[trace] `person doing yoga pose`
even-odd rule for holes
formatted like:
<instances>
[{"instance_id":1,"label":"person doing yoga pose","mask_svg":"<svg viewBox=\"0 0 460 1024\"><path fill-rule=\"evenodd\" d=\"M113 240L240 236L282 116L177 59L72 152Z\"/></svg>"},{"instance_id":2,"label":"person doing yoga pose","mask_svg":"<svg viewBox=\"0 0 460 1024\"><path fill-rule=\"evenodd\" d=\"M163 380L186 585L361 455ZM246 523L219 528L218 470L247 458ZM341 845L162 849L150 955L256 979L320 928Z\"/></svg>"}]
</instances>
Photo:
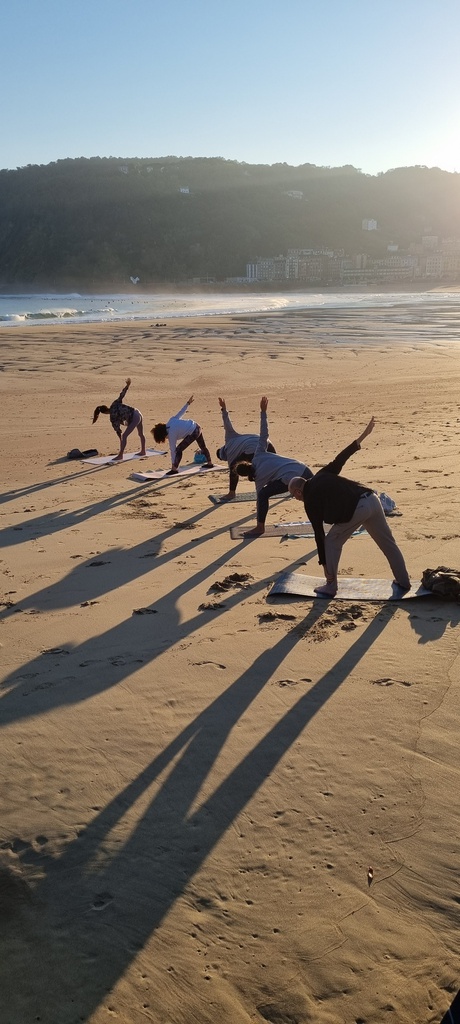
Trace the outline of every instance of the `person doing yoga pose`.
<instances>
[{"instance_id":1,"label":"person doing yoga pose","mask_svg":"<svg viewBox=\"0 0 460 1024\"><path fill-rule=\"evenodd\" d=\"M229 492L220 500L231 500L235 498L238 480L237 466L239 462L252 462L253 457L259 441L259 434L239 433L234 428L227 410L225 399L218 397L225 433L225 444L217 449L216 455L219 460L228 462L229 468ZM267 452L277 453L272 443L267 440Z\"/></svg>"},{"instance_id":2,"label":"person doing yoga pose","mask_svg":"<svg viewBox=\"0 0 460 1024\"><path fill-rule=\"evenodd\" d=\"M260 434L252 462L242 460L237 465L237 474L255 482L257 497L257 524L255 528L244 535L249 538L262 535L265 530L265 521L269 505L269 498L285 492L291 479L296 476L305 479L313 476L312 471L305 464L293 459L281 456L268 450L268 423L267 412L268 400L267 396L262 396L260 403Z\"/></svg>"},{"instance_id":3,"label":"person doing yoga pose","mask_svg":"<svg viewBox=\"0 0 460 1024\"><path fill-rule=\"evenodd\" d=\"M141 445L140 456L145 456L146 452L146 442L143 430L143 420L140 411L136 408L124 404L123 400L131 383L131 379L127 378L125 386L116 400L108 407L105 405L100 405L94 410L93 419L93 425L96 421L100 413L109 415L112 426L118 436L120 443L120 449L113 461L122 461L128 437L133 430L137 429L139 436ZM126 427L123 434L121 429L122 425Z\"/></svg>"},{"instance_id":4,"label":"person doing yoga pose","mask_svg":"<svg viewBox=\"0 0 460 1024\"><path fill-rule=\"evenodd\" d=\"M200 425L191 419L181 419L193 400L193 394L179 412L165 423L157 423L151 430L156 443L163 443L168 440L171 454L172 466L167 475L177 474L182 457L183 451L195 441L206 458L203 468L213 468L209 451L205 443Z\"/></svg>"},{"instance_id":5,"label":"person doing yoga pose","mask_svg":"<svg viewBox=\"0 0 460 1024\"><path fill-rule=\"evenodd\" d=\"M346 461L360 449L362 441L374 430L375 421L373 416L361 435L338 454L333 461L326 465L307 481L299 476L292 478L289 484L289 491L293 497L304 502L305 511L313 527L318 551L319 564L323 567L326 583L314 589L319 596L334 597L337 591L337 573L343 545L356 529L363 525L387 559L394 576L394 581L403 592L410 588L410 581L404 559L388 525L379 497L371 487L339 476ZM324 523L333 524L325 536Z\"/></svg>"}]
</instances>

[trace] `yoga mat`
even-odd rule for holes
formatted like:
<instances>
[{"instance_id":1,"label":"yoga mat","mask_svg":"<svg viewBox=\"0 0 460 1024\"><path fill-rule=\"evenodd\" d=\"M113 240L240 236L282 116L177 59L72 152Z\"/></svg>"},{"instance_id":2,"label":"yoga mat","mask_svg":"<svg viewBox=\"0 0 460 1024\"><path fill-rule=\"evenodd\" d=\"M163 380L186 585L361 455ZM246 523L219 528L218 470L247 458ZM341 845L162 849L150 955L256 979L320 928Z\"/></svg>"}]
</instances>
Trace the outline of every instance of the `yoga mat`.
<instances>
[{"instance_id":1,"label":"yoga mat","mask_svg":"<svg viewBox=\"0 0 460 1024\"><path fill-rule=\"evenodd\" d=\"M254 490L253 492L237 492L233 499L223 500L223 495L209 494L209 499L214 505L225 504L232 504L236 502L245 502L249 501L256 502L257 498L257 494ZM290 492L284 492L275 496L274 495L272 500L279 499L284 499L291 498Z\"/></svg>"},{"instance_id":2,"label":"yoga mat","mask_svg":"<svg viewBox=\"0 0 460 1024\"><path fill-rule=\"evenodd\" d=\"M266 526L264 534L260 535L263 539L265 537L294 538L299 537L310 538L314 538L314 532L310 522L306 521L305 522L287 523ZM251 525L238 525L230 527L230 535L232 539L244 539L246 533L251 530ZM367 531L362 528L354 532L352 536L357 536Z\"/></svg>"},{"instance_id":3,"label":"yoga mat","mask_svg":"<svg viewBox=\"0 0 460 1024\"><path fill-rule=\"evenodd\" d=\"M197 464L180 467L177 474L168 475L168 470L151 471L131 473L131 479L144 482L165 479L171 482L179 480L186 476L195 475L202 475L214 472L225 472L227 467L216 466L207 469Z\"/></svg>"},{"instance_id":4,"label":"yoga mat","mask_svg":"<svg viewBox=\"0 0 460 1024\"><path fill-rule=\"evenodd\" d=\"M102 466L103 465L121 465L127 461L138 460L153 456L166 455L166 450L146 449L146 456L141 456L134 453L125 453L122 461L118 462L114 462L114 460L116 453L108 456L101 456L80 460L83 462L89 464Z\"/></svg>"},{"instance_id":5,"label":"yoga mat","mask_svg":"<svg viewBox=\"0 0 460 1024\"><path fill-rule=\"evenodd\" d=\"M387 601L404 600L428 596L433 597L433 593L422 586L419 580L413 581L410 590L403 592L399 587L388 580L356 578L348 577L339 577L337 593L333 600ZM314 588L325 584L325 577L311 576L295 573L288 573L280 576L270 591L270 595L290 595L309 598L316 598L324 601L325 597L319 597L315 592Z\"/></svg>"}]
</instances>

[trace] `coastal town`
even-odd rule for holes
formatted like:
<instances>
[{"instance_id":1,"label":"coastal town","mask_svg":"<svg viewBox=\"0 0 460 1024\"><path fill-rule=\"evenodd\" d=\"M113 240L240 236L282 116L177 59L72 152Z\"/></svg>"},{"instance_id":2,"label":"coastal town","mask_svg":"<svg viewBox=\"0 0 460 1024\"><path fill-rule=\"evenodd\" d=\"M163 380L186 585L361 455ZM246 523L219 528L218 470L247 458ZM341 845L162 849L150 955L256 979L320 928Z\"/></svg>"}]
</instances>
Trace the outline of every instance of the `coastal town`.
<instances>
[{"instance_id":1,"label":"coastal town","mask_svg":"<svg viewBox=\"0 0 460 1024\"><path fill-rule=\"evenodd\" d=\"M353 254L325 247L297 249L288 249L286 255L261 257L246 265L246 276L238 279L239 283L297 282L307 285L330 286L352 286L420 282L456 283L460 281L460 238L442 238L433 234L426 234L403 249L396 243L388 244L378 256L371 256L364 250ZM378 231L377 220L363 220L363 232Z\"/></svg>"}]
</instances>

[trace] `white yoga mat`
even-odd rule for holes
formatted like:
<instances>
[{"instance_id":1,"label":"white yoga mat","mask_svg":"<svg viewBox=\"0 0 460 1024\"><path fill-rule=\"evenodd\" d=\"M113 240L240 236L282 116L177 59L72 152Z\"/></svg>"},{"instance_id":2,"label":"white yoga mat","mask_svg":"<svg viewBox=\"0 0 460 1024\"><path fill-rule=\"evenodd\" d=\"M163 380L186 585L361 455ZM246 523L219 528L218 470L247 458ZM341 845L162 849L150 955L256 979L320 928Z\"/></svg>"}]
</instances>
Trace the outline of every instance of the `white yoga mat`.
<instances>
[{"instance_id":1,"label":"white yoga mat","mask_svg":"<svg viewBox=\"0 0 460 1024\"><path fill-rule=\"evenodd\" d=\"M135 453L124 454L123 459L119 462L113 462L117 453L107 456L94 457L81 460L85 463L99 466L106 465L121 465L127 461L138 460L148 457L166 455L166 450L148 449L147 448L145 456L141 456Z\"/></svg>"},{"instance_id":2,"label":"white yoga mat","mask_svg":"<svg viewBox=\"0 0 460 1024\"><path fill-rule=\"evenodd\" d=\"M327 600L394 601L411 599L428 596L433 597L433 593L424 587L419 580L413 582L409 591L403 591L389 580L339 577L337 595ZM293 573L281 575L270 591L270 595L289 595L316 599L324 601L325 598L317 595L314 588L325 584L325 578Z\"/></svg>"},{"instance_id":3,"label":"white yoga mat","mask_svg":"<svg viewBox=\"0 0 460 1024\"><path fill-rule=\"evenodd\" d=\"M260 539L265 538L279 537L283 539L292 538L314 538L314 533L313 528L310 522L306 521L300 522L266 525L264 534L260 535ZM230 535L232 539L243 539L248 532L256 527L247 524L230 527ZM366 532L362 526L351 535L358 536Z\"/></svg>"},{"instance_id":4,"label":"white yoga mat","mask_svg":"<svg viewBox=\"0 0 460 1024\"><path fill-rule=\"evenodd\" d=\"M156 471L136 472L131 474L131 479L144 482L154 481L166 478L170 482L179 480L187 476L198 475L202 476L209 473L218 472L223 472L227 471L227 467L216 466L209 468L204 468L198 464L194 464L179 467L178 473L169 475L168 470L160 471Z\"/></svg>"},{"instance_id":5,"label":"white yoga mat","mask_svg":"<svg viewBox=\"0 0 460 1024\"><path fill-rule=\"evenodd\" d=\"M215 505L228 504L251 501L255 503L257 499L257 494L255 490L250 492L237 492L235 496L230 500L226 500L224 495L212 494L208 495L210 501ZM284 492L273 497L273 500L292 498L289 492Z\"/></svg>"}]
</instances>

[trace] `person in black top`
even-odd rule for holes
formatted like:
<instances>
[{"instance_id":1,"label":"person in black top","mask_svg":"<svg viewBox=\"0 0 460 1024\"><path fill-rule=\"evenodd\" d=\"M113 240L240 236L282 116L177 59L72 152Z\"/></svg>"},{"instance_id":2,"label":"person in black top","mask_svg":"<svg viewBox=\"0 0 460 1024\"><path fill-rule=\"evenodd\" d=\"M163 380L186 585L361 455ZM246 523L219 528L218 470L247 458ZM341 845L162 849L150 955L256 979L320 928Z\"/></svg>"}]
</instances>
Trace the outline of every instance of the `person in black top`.
<instances>
[{"instance_id":1,"label":"person in black top","mask_svg":"<svg viewBox=\"0 0 460 1024\"><path fill-rule=\"evenodd\" d=\"M127 377L126 384L118 398L108 407L105 405L99 405L95 410L93 416L93 425L96 421L100 413L108 414L113 428L118 436L120 443L120 449L118 455L114 457L113 461L122 461L126 446L128 435L137 427L141 445L140 456L145 456L146 452L146 441L143 430L143 421L142 416L139 410L135 408L124 404L123 400L131 383L131 379ZM121 429L122 425L127 427L122 434Z\"/></svg>"},{"instance_id":2,"label":"person in black top","mask_svg":"<svg viewBox=\"0 0 460 1024\"><path fill-rule=\"evenodd\" d=\"M404 592L410 588L410 582L403 556L395 541L387 522L378 496L373 490L365 485L339 476L341 470L348 459L361 448L361 443L374 429L375 421L373 416L362 434L310 479L295 477L290 481L289 490L293 497L303 501L306 513L313 527L317 546L319 563L323 568L327 584L314 589L319 596L334 597L337 591L337 573L343 545L358 527L364 526L387 559L394 575L394 581ZM324 523L333 524L325 536Z\"/></svg>"}]
</instances>

